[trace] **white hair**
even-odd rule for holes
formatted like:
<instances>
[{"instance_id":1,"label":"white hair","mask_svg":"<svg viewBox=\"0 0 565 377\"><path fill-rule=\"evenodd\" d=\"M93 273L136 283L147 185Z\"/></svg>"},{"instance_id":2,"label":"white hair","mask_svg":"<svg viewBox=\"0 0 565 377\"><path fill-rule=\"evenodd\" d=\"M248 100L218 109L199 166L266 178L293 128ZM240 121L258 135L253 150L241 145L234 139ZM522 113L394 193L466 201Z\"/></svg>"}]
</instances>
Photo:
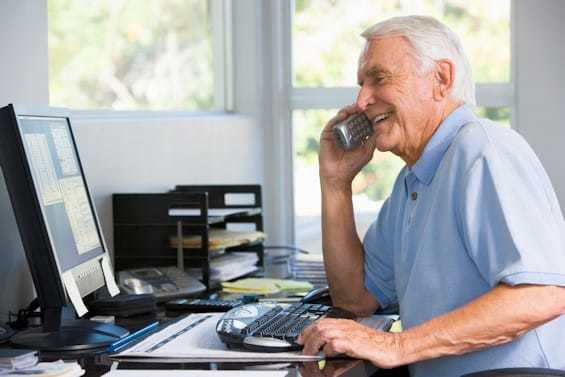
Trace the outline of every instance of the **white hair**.
<instances>
[{"instance_id":1,"label":"white hair","mask_svg":"<svg viewBox=\"0 0 565 377\"><path fill-rule=\"evenodd\" d=\"M394 17L378 23L368 28L361 34L368 42L372 39L376 38L400 36L405 37L412 46L416 57L420 64L422 69L426 72L433 68L435 62L441 59L449 59L455 64L455 79L450 96L453 100L458 100L470 105L475 105L475 87L472 77L471 68L459 38L451 29L433 17L415 16Z\"/></svg>"}]
</instances>

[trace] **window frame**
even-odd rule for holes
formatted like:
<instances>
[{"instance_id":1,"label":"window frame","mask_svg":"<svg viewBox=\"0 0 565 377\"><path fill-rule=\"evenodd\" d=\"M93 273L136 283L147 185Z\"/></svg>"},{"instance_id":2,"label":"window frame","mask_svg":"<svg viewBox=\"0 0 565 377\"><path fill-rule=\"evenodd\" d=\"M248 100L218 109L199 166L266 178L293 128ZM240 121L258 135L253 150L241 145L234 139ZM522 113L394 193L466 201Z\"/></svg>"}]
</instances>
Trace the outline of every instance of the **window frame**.
<instances>
[{"instance_id":1,"label":"window frame","mask_svg":"<svg viewBox=\"0 0 565 377\"><path fill-rule=\"evenodd\" d=\"M214 107L209 110L124 110L102 109L77 109L72 112L84 118L117 119L132 120L142 118L174 118L190 116L198 116L207 114L230 113L234 112L234 87L233 24L232 20L233 0L209 0L209 6L212 37L214 84Z\"/></svg>"}]
</instances>

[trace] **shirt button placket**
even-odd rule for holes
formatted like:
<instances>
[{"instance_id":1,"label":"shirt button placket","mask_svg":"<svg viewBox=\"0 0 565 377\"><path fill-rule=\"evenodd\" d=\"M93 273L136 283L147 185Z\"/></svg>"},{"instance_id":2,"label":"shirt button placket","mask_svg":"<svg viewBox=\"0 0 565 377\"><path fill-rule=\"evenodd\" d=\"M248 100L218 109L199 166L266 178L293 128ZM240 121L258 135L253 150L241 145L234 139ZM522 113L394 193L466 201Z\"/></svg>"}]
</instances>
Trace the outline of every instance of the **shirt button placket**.
<instances>
[{"instance_id":1,"label":"shirt button placket","mask_svg":"<svg viewBox=\"0 0 565 377\"><path fill-rule=\"evenodd\" d=\"M411 183L410 188L410 198L409 205L410 209L409 213L408 222L411 226L413 224L414 214L417 203L416 201L418 197L417 186L417 182L415 176L414 176Z\"/></svg>"}]
</instances>

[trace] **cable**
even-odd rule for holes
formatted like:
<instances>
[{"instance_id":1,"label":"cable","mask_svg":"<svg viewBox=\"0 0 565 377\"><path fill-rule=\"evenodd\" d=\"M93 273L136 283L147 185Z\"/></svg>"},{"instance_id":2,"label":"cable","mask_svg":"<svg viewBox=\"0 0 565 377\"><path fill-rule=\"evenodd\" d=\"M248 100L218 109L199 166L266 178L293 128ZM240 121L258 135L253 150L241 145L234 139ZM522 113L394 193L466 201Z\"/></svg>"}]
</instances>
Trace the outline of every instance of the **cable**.
<instances>
[{"instance_id":1,"label":"cable","mask_svg":"<svg viewBox=\"0 0 565 377\"><path fill-rule=\"evenodd\" d=\"M29 318L33 317L37 318L41 317L41 313L36 311L39 307L39 301L35 297L27 307L18 311L17 314L10 311L9 313L9 319L7 323L9 326L17 330L21 330L29 327Z\"/></svg>"},{"instance_id":2,"label":"cable","mask_svg":"<svg viewBox=\"0 0 565 377\"><path fill-rule=\"evenodd\" d=\"M264 249L277 249L290 250L302 253L303 254L310 254L312 253L308 251L295 246L275 245L264 245Z\"/></svg>"}]
</instances>

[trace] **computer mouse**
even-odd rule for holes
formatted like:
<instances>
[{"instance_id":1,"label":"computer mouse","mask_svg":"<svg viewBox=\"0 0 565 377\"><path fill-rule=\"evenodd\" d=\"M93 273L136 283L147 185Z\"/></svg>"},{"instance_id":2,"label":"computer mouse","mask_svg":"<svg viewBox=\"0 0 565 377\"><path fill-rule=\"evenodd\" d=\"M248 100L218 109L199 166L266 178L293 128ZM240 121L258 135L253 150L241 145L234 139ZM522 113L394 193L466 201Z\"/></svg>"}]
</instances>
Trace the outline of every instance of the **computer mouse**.
<instances>
[{"instance_id":1,"label":"computer mouse","mask_svg":"<svg viewBox=\"0 0 565 377\"><path fill-rule=\"evenodd\" d=\"M331 298L329 288L328 286L317 288L318 289L313 289L304 296L301 301L304 303L331 304Z\"/></svg>"}]
</instances>

